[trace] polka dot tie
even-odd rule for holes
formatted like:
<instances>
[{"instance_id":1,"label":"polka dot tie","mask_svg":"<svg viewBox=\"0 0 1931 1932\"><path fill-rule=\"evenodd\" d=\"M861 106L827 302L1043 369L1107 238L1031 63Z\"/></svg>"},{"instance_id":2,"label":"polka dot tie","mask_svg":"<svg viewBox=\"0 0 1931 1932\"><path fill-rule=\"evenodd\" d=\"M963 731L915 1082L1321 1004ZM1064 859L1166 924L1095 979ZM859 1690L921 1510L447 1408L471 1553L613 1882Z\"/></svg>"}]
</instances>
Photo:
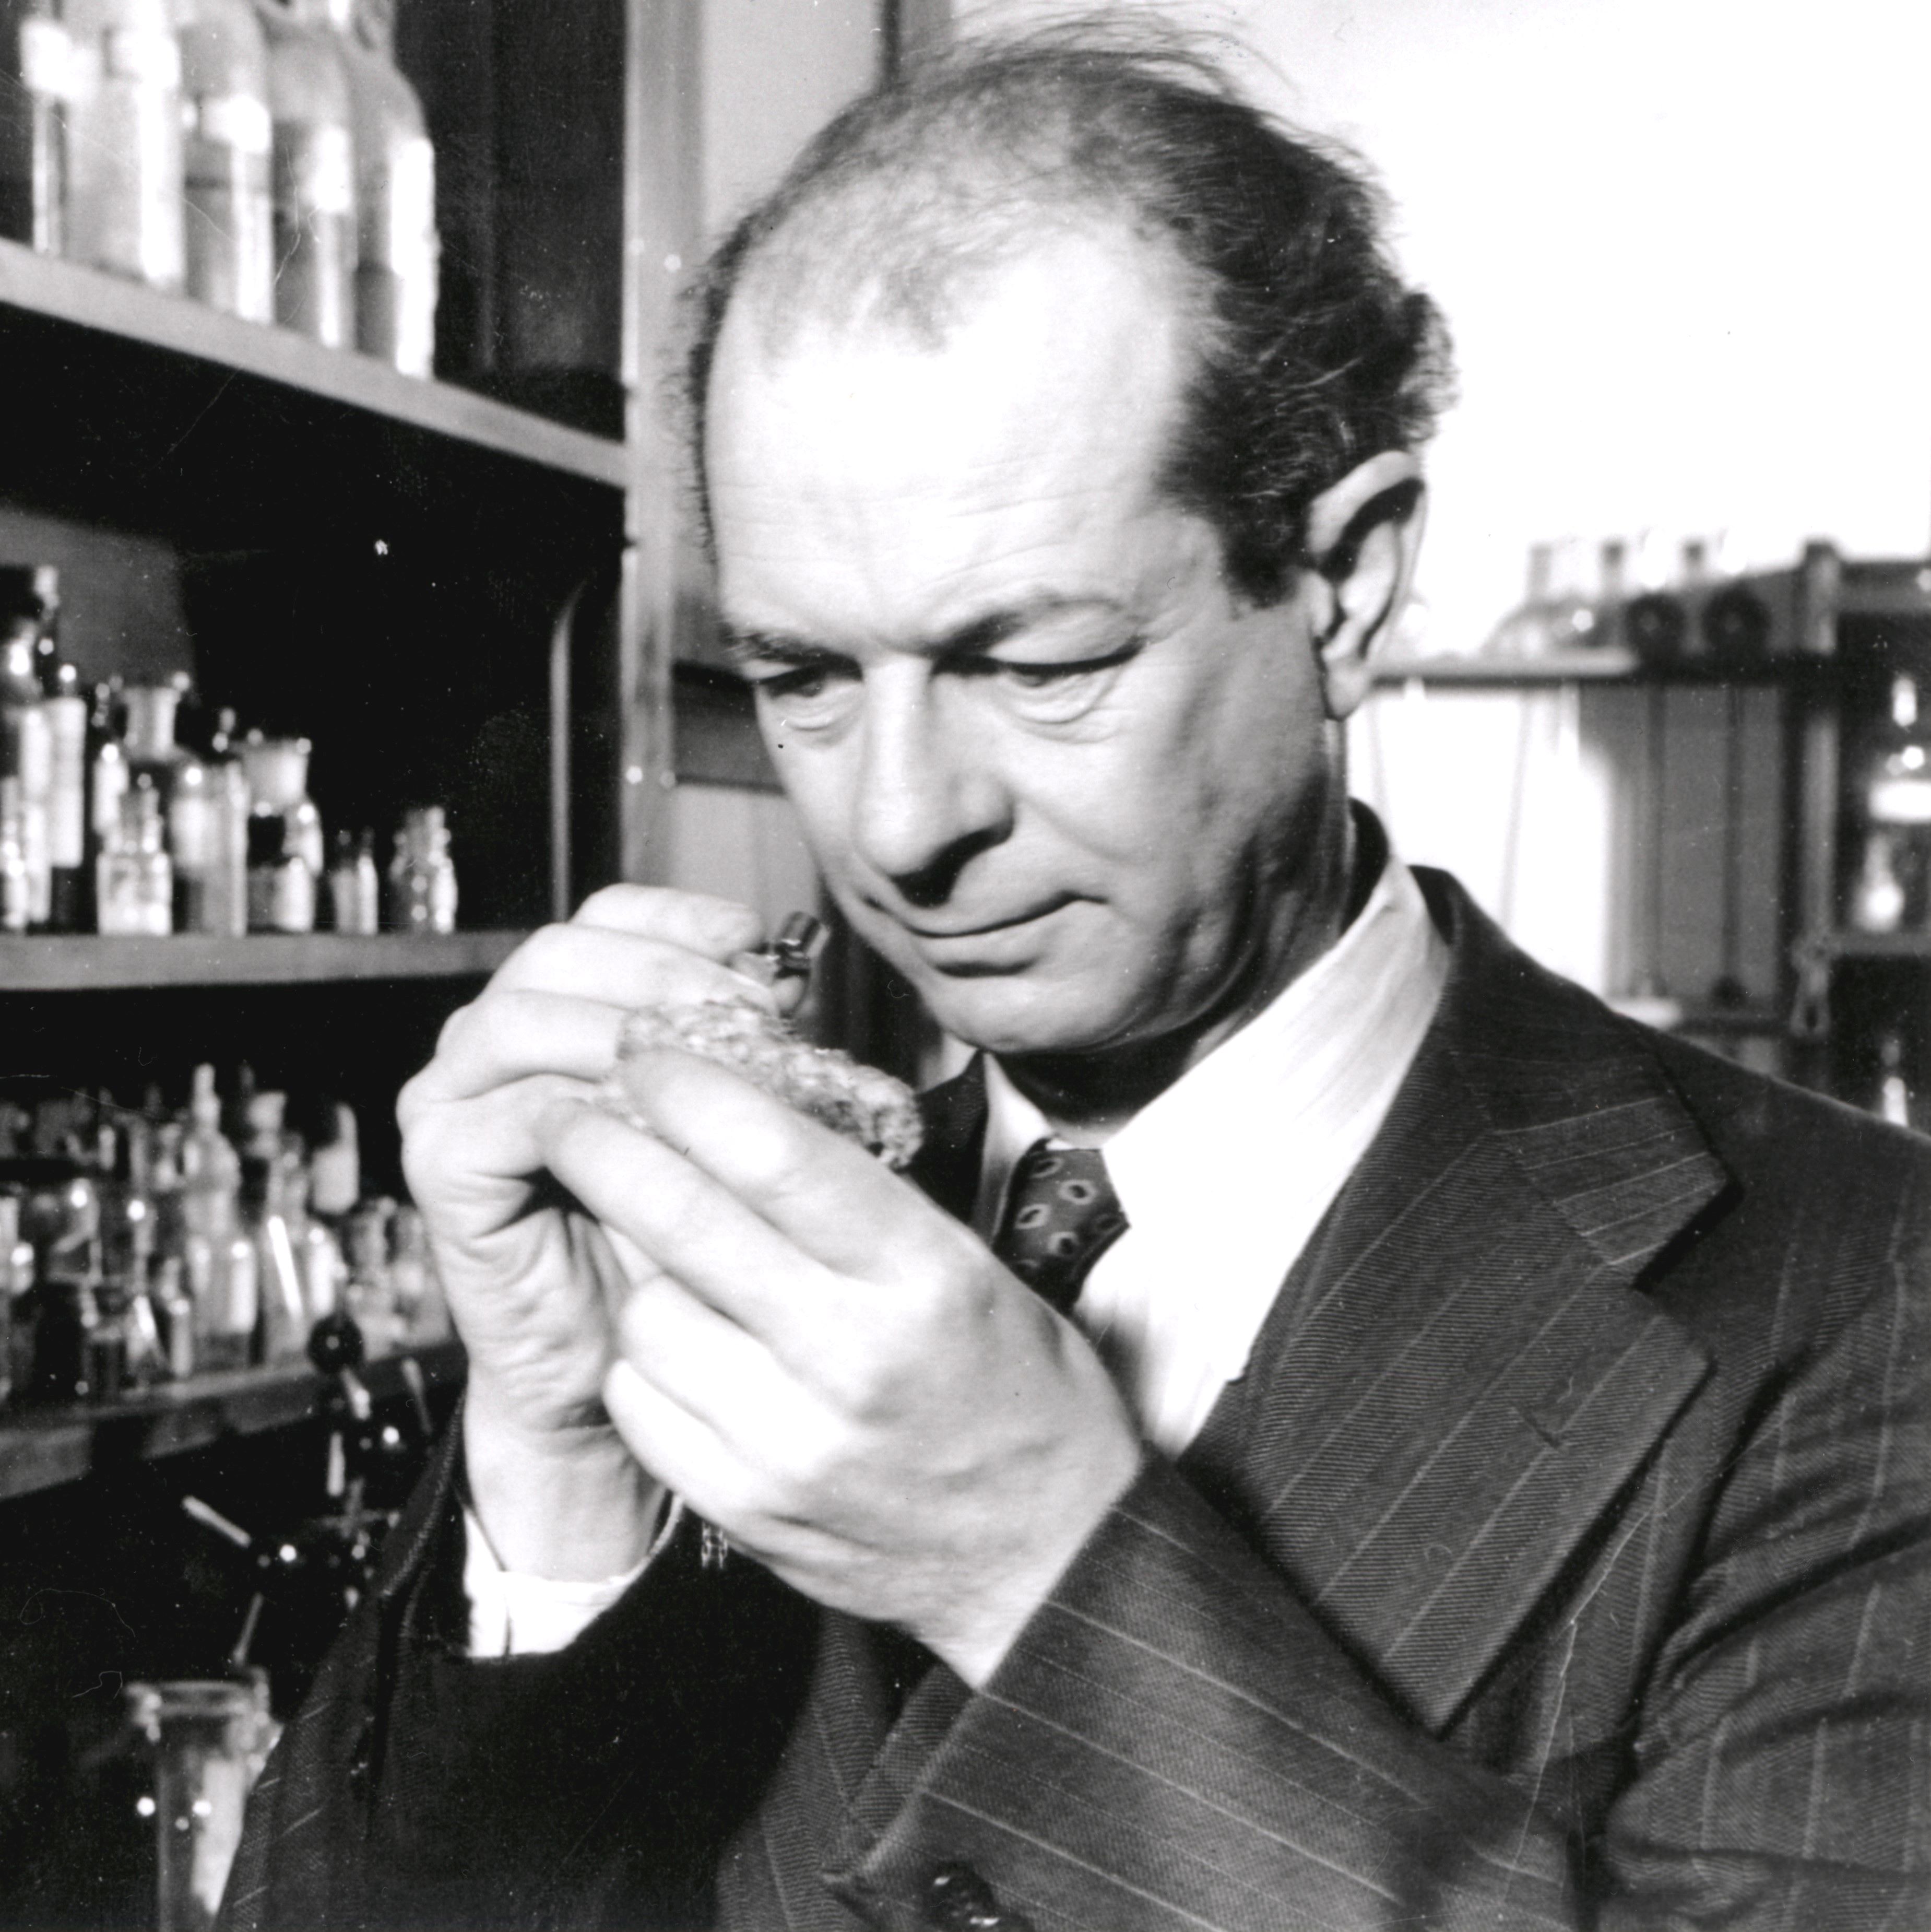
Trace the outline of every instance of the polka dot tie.
<instances>
[{"instance_id":1,"label":"polka dot tie","mask_svg":"<svg viewBox=\"0 0 1931 1932\"><path fill-rule=\"evenodd\" d=\"M1043 1138L1029 1148L1015 1167L1000 1227L992 1245L994 1255L1059 1312L1069 1312L1091 1268L1129 1224L1107 1175L1100 1150L1054 1148Z\"/></svg>"}]
</instances>

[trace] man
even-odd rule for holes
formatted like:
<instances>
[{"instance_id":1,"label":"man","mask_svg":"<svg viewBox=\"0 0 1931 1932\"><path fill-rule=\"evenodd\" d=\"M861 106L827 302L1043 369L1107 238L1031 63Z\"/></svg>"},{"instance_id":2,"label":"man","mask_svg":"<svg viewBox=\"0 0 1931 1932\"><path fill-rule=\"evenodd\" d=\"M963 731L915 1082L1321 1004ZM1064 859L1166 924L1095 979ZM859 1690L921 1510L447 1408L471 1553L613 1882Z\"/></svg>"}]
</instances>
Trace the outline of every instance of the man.
<instances>
[{"instance_id":1,"label":"man","mask_svg":"<svg viewBox=\"0 0 1931 1932\"><path fill-rule=\"evenodd\" d=\"M1345 798L1339 731L1408 586L1420 527L1417 458L1444 360L1431 310L1386 265L1369 194L1337 162L1271 128L1186 62L1050 44L983 50L850 110L722 249L703 291L691 393L720 602L776 763L841 910L982 1060L931 1100L919 1191L716 1066L667 1053L651 1064L648 1136L583 1105L631 1005L756 993L728 963L759 934L741 908L620 888L530 942L448 1032L402 1102L409 1166L472 1362L463 1427L260 1790L227 1906L231 1924L900 1928L1907 1924L1924 1904L1921 1319L1929 1189L1924 1144L1636 1029L1516 953L1445 877L1411 875Z\"/></svg>"}]
</instances>

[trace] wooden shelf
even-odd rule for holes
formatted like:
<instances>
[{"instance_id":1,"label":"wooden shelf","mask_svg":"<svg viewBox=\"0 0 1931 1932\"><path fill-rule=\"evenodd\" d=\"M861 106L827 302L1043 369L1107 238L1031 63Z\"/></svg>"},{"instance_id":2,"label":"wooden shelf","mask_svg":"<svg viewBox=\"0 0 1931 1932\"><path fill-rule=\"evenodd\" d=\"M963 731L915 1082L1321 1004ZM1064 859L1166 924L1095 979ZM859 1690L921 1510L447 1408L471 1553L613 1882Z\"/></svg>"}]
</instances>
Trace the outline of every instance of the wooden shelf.
<instances>
[{"instance_id":1,"label":"wooden shelf","mask_svg":"<svg viewBox=\"0 0 1931 1932\"><path fill-rule=\"evenodd\" d=\"M1642 668L1633 653L1618 648L1571 652L1533 660L1444 656L1384 659L1374 667L1376 683L1396 686L1417 680L1429 684L1502 688L1614 681L1635 677Z\"/></svg>"},{"instance_id":2,"label":"wooden shelf","mask_svg":"<svg viewBox=\"0 0 1931 1932\"><path fill-rule=\"evenodd\" d=\"M1823 661L1783 656L1744 667L1686 662L1660 668L1647 666L1631 651L1619 646L1597 650L1564 651L1537 658L1435 656L1381 660L1374 668L1375 682L1384 688L1416 682L1430 686L1477 688L1522 689L1580 684L1669 685L1707 686L1781 682L1814 672Z\"/></svg>"},{"instance_id":3,"label":"wooden shelf","mask_svg":"<svg viewBox=\"0 0 1931 1932\"><path fill-rule=\"evenodd\" d=\"M200 1449L226 1438L252 1436L305 1420L320 1413L326 1384L305 1364L208 1376L103 1404L19 1413L0 1424L0 1501L16 1498L79 1480L97 1471ZM404 1351L417 1361L430 1389L454 1384L463 1374L465 1358L460 1343L448 1342ZM405 1393L400 1354L370 1363L361 1378L378 1401Z\"/></svg>"},{"instance_id":4,"label":"wooden shelf","mask_svg":"<svg viewBox=\"0 0 1931 1932\"><path fill-rule=\"evenodd\" d=\"M1922 960L1931 962L1931 932L1903 932L1879 934L1844 929L1827 934L1814 943L1814 950L1835 958Z\"/></svg>"},{"instance_id":5,"label":"wooden shelf","mask_svg":"<svg viewBox=\"0 0 1931 1932\"><path fill-rule=\"evenodd\" d=\"M0 994L119 990L143 988L281 985L457 978L487 974L502 962L526 935L520 932L480 932L443 935L252 934L241 939L194 935L128 938L65 935L0 938Z\"/></svg>"},{"instance_id":6,"label":"wooden shelf","mask_svg":"<svg viewBox=\"0 0 1931 1932\"><path fill-rule=\"evenodd\" d=\"M618 552L631 461L626 446L448 384L415 380L355 352L331 350L284 329L244 322L195 303L0 241L0 495L61 515L158 536L190 553L226 556L307 544L433 548L450 568L487 568L489 559L565 554L562 580Z\"/></svg>"},{"instance_id":7,"label":"wooden shelf","mask_svg":"<svg viewBox=\"0 0 1931 1932\"><path fill-rule=\"evenodd\" d=\"M451 385L412 379L367 356L329 349L286 329L246 322L182 297L164 295L133 281L36 254L17 243L0 241L0 304L77 329L100 332L139 346L169 352L447 438L619 490L627 480L624 446L557 424Z\"/></svg>"}]
</instances>

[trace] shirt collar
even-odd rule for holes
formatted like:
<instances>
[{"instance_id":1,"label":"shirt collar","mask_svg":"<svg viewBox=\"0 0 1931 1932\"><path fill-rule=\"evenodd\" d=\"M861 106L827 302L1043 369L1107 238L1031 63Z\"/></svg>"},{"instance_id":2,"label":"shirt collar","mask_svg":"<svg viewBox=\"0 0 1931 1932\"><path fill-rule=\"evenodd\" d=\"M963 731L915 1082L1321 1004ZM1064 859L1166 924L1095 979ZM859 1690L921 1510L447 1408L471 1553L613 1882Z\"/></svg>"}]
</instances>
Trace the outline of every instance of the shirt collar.
<instances>
[{"instance_id":1,"label":"shirt collar","mask_svg":"<svg viewBox=\"0 0 1931 1932\"><path fill-rule=\"evenodd\" d=\"M1129 1221L1128 1232L1095 1265L1075 1314L1099 1343L1156 1443L1175 1454L1198 1426L1219 1388L1240 1371L1283 1280L1384 1117L1432 1017L1447 974L1448 955L1411 873L1390 855L1360 912L1335 945L1255 1016L1140 1112L1105 1144L1105 1166ZM987 1131L973 1225L990 1240L1018 1157L1051 1129L1037 1109L988 1059ZM1203 1203L1211 1203L1211 1227L1203 1227Z\"/></svg>"}]
</instances>

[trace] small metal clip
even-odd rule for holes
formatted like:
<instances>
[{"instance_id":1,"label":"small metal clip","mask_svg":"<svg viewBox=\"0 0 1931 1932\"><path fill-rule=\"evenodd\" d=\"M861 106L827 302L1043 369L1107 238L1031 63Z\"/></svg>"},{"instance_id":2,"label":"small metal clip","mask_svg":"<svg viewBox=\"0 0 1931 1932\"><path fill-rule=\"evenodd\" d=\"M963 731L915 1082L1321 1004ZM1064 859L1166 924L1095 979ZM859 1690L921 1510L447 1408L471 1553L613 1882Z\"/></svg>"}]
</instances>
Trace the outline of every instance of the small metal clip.
<instances>
[{"instance_id":1,"label":"small metal clip","mask_svg":"<svg viewBox=\"0 0 1931 1932\"><path fill-rule=\"evenodd\" d=\"M706 1521L700 1524L700 1569L721 1572L730 1553L731 1546L724 1533Z\"/></svg>"},{"instance_id":2,"label":"small metal clip","mask_svg":"<svg viewBox=\"0 0 1931 1932\"><path fill-rule=\"evenodd\" d=\"M783 979L808 979L829 935L823 923L811 914L794 911L785 918L775 936L763 946L734 955L728 962L732 970L769 986Z\"/></svg>"}]
</instances>

